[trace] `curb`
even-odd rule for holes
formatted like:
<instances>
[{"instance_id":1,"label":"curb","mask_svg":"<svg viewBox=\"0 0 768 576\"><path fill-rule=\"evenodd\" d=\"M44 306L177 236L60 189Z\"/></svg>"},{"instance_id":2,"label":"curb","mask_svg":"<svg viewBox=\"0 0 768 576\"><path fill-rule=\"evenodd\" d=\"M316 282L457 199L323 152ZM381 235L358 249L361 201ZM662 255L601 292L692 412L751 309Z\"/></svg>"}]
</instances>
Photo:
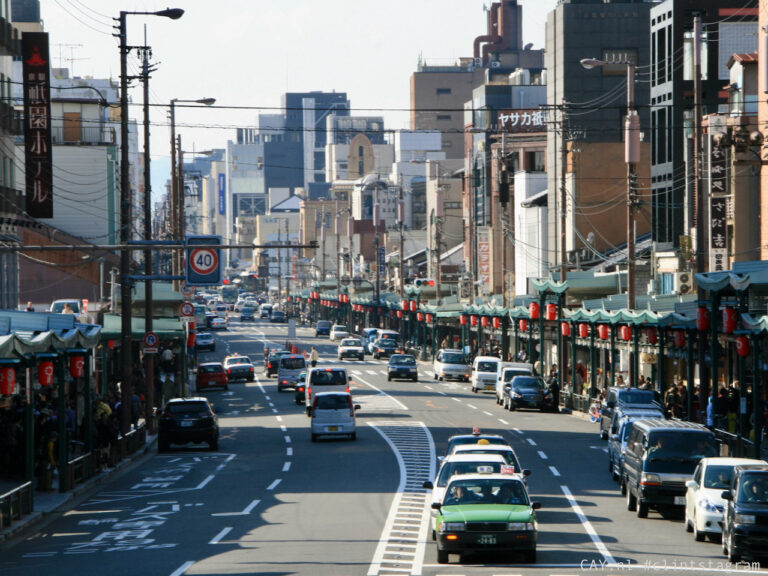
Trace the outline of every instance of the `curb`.
<instances>
[{"instance_id":1,"label":"curb","mask_svg":"<svg viewBox=\"0 0 768 576\"><path fill-rule=\"evenodd\" d=\"M62 509L77 496L104 482L117 472L123 469L148 452L156 442L157 435L150 435L143 447L121 461L114 467L105 471L76 486L68 492L62 495L63 500L52 508L48 510L34 510L29 514L16 521L12 525L0 532L0 542L7 542L23 531L28 529L39 523L46 517Z\"/></svg>"}]
</instances>

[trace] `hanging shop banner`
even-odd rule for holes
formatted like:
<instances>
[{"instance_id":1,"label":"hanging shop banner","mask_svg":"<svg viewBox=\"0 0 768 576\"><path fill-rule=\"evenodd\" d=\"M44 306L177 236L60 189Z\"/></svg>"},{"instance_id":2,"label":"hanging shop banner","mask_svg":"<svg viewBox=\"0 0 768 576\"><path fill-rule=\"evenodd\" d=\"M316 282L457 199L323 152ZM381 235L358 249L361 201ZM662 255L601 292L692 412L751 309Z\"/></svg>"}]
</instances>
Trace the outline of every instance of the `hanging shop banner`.
<instances>
[{"instance_id":1,"label":"hanging shop banner","mask_svg":"<svg viewBox=\"0 0 768 576\"><path fill-rule=\"evenodd\" d=\"M726 214L727 206L727 197L719 196L711 196L710 201L711 243L710 250L710 271L723 271L729 268L727 256L727 218Z\"/></svg>"},{"instance_id":2,"label":"hanging shop banner","mask_svg":"<svg viewBox=\"0 0 768 576\"><path fill-rule=\"evenodd\" d=\"M478 226L476 231L477 237L477 256L478 278L482 286L489 286L490 282L490 235L488 226Z\"/></svg>"},{"instance_id":3,"label":"hanging shop banner","mask_svg":"<svg viewBox=\"0 0 768 576\"><path fill-rule=\"evenodd\" d=\"M53 218L52 155L52 148L50 102L50 75L48 33L26 32L22 36L22 48L24 95L24 125L26 180L26 211L31 218Z\"/></svg>"},{"instance_id":4,"label":"hanging shop banner","mask_svg":"<svg viewBox=\"0 0 768 576\"><path fill-rule=\"evenodd\" d=\"M218 212L221 216L226 214L226 176L222 173L218 173Z\"/></svg>"}]
</instances>

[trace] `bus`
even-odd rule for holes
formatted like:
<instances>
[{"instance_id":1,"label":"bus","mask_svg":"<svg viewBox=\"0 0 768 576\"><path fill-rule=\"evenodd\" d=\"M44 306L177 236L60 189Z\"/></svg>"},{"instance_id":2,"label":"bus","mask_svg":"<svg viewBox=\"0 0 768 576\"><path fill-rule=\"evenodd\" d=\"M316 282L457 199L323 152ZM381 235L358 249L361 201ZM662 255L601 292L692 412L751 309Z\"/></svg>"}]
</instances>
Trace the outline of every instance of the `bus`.
<instances>
[{"instance_id":1,"label":"bus","mask_svg":"<svg viewBox=\"0 0 768 576\"><path fill-rule=\"evenodd\" d=\"M239 289L235 286L223 285L219 286L217 290L220 300L231 309L237 302L239 294Z\"/></svg>"}]
</instances>

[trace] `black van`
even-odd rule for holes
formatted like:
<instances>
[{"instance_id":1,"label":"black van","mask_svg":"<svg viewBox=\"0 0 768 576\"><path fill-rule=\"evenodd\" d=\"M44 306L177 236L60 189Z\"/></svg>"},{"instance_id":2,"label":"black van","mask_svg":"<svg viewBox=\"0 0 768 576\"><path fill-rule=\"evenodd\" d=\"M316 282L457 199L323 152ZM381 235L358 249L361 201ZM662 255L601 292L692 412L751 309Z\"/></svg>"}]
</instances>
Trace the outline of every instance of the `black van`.
<instances>
[{"instance_id":1,"label":"black van","mask_svg":"<svg viewBox=\"0 0 768 576\"><path fill-rule=\"evenodd\" d=\"M629 387L610 387L607 391L606 396L601 405L600 432L601 439L608 440L608 433L612 420L613 414L617 409L626 407L637 408L657 408L662 411L662 407L658 400L656 391Z\"/></svg>"},{"instance_id":2,"label":"black van","mask_svg":"<svg viewBox=\"0 0 768 576\"><path fill-rule=\"evenodd\" d=\"M699 424L673 420L636 420L628 438L621 476L622 492L626 491L627 507L628 511L637 511L638 517L646 518L649 508L685 507L686 482L691 479L700 458L718 456L719 447L714 435L710 430Z\"/></svg>"}]
</instances>

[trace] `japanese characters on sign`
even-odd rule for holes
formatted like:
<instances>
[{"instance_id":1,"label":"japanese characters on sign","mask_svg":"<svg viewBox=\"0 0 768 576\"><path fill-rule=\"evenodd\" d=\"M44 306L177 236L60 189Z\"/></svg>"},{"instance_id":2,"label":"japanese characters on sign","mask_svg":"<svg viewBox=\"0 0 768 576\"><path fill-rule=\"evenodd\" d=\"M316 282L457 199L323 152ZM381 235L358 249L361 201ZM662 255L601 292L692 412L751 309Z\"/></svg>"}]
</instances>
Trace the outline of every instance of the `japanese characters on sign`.
<instances>
[{"instance_id":1,"label":"japanese characters on sign","mask_svg":"<svg viewBox=\"0 0 768 576\"><path fill-rule=\"evenodd\" d=\"M482 286L488 286L490 282L490 234L488 226L478 226L476 231L477 237L477 256L478 278Z\"/></svg>"},{"instance_id":2,"label":"japanese characters on sign","mask_svg":"<svg viewBox=\"0 0 768 576\"><path fill-rule=\"evenodd\" d=\"M710 181L711 187L710 192L713 194L728 194L726 163L726 151L722 148L712 145L710 157Z\"/></svg>"},{"instance_id":3,"label":"japanese characters on sign","mask_svg":"<svg viewBox=\"0 0 768 576\"><path fill-rule=\"evenodd\" d=\"M710 271L723 271L729 268L727 260L727 223L726 212L727 198L720 196L721 197L712 196L710 200L711 243L710 250Z\"/></svg>"},{"instance_id":4,"label":"japanese characters on sign","mask_svg":"<svg viewBox=\"0 0 768 576\"><path fill-rule=\"evenodd\" d=\"M22 36L22 49L24 92L24 121L26 184L26 210L29 216L35 218L53 218L52 158L52 141L51 136L49 42L47 33L35 33L25 32Z\"/></svg>"},{"instance_id":5,"label":"japanese characters on sign","mask_svg":"<svg viewBox=\"0 0 768 576\"><path fill-rule=\"evenodd\" d=\"M522 109L518 110L499 110L497 120L498 130L503 132L514 133L542 132L546 131L544 112L536 109Z\"/></svg>"}]
</instances>

